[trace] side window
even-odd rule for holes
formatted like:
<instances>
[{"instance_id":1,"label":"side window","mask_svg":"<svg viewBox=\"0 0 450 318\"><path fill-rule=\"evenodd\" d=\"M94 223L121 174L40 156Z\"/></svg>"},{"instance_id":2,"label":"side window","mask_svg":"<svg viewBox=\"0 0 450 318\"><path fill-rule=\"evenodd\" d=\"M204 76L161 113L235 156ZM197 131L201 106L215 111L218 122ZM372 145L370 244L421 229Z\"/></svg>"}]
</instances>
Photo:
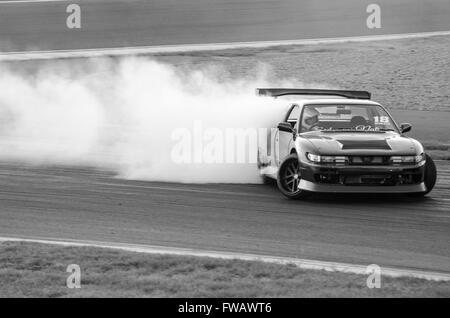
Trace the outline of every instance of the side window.
<instances>
[{"instance_id":1,"label":"side window","mask_svg":"<svg viewBox=\"0 0 450 318\"><path fill-rule=\"evenodd\" d=\"M298 121L300 114L300 107L297 105L295 105L291 110L288 116L287 117L287 122L289 122L293 128L298 128Z\"/></svg>"}]
</instances>

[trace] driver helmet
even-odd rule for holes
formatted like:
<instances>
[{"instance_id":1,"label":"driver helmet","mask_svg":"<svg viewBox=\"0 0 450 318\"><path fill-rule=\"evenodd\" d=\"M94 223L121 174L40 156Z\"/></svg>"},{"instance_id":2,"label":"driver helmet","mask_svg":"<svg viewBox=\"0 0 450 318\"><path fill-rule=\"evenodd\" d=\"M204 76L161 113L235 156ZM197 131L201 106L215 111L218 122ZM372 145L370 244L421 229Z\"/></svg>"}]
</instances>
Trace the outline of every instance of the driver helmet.
<instances>
[{"instance_id":1,"label":"driver helmet","mask_svg":"<svg viewBox=\"0 0 450 318\"><path fill-rule=\"evenodd\" d=\"M314 108L308 107L306 108L305 108L303 116L303 121L302 125L304 129L304 130L308 131L309 130L318 123L319 119L319 112Z\"/></svg>"}]
</instances>

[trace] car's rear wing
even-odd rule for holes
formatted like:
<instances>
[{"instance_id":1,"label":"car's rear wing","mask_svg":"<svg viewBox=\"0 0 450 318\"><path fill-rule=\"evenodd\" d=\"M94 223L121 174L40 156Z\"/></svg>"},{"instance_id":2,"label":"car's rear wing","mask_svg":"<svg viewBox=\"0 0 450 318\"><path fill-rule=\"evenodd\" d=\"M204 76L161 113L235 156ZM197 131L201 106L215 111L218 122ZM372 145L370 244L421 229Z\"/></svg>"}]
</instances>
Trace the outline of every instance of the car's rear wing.
<instances>
[{"instance_id":1,"label":"car's rear wing","mask_svg":"<svg viewBox=\"0 0 450 318\"><path fill-rule=\"evenodd\" d=\"M277 97L287 95L308 95L339 96L347 98L356 99L371 99L371 93L366 91L360 91L340 90L318 89L302 89L280 88L257 88L256 91L258 95Z\"/></svg>"}]
</instances>

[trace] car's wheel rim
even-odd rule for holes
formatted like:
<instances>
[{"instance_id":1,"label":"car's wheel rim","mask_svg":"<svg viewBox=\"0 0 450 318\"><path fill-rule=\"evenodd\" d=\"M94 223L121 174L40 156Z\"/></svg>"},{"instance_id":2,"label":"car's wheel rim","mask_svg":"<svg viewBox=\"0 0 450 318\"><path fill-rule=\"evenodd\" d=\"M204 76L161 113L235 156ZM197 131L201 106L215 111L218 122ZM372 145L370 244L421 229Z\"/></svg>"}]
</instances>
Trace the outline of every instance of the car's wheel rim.
<instances>
[{"instance_id":1,"label":"car's wheel rim","mask_svg":"<svg viewBox=\"0 0 450 318\"><path fill-rule=\"evenodd\" d=\"M283 172L282 177L282 183L285 190L291 193L296 193L300 191L299 186L301 178L299 167L297 160L289 160L291 161L287 162L286 167Z\"/></svg>"}]
</instances>

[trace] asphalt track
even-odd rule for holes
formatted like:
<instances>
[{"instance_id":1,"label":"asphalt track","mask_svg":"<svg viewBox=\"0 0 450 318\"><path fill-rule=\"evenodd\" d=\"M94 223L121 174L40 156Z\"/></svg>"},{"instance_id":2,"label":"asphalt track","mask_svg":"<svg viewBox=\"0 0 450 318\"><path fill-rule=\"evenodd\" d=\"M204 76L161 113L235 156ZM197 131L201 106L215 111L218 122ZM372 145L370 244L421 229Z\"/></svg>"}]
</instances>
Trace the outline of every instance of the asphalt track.
<instances>
[{"instance_id":1,"label":"asphalt track","mask_svg":"<svg viewBox=\"0 0 450 318\"><path fill-rule=\"evenodd\" d=\"M366 10L371 1L351 0L234 0L120 0L34 1L14 0L12 1L0 1L0 51L49 50L62 50L163 45L199 44L229 42L266 41L377 35L386 34L445 31L450 30L450 2L446 0L379 0L375 2L381 7L381 29L368 29L365 22L369 14ZM81 9L81 29L69 29L66 25L67 16L66 9L70 3L79 4Z\"/></svg>"},{"instance_id":2,"label":"asphalt track","mask_svg":"<svg viewBox=\"0 0 450 318\"><path fill-rule=\"evenodd\" d=\"M317 196L307 201L291 201L281 196L276 187L265 185L206 184L202 185L157 183L116 179L111 173L91 169L68 167L35 167L20 165L4 164L0 165L0 236L13 237L100 241L104 242L152 245L220 251L236 252L368 265L372 263L390 267L450 273L450 200L448 196L450 188L450 164L439 162L439 181L437 187L428 198L420 200L394 196Z\"/></svg>"}]
</instances>

